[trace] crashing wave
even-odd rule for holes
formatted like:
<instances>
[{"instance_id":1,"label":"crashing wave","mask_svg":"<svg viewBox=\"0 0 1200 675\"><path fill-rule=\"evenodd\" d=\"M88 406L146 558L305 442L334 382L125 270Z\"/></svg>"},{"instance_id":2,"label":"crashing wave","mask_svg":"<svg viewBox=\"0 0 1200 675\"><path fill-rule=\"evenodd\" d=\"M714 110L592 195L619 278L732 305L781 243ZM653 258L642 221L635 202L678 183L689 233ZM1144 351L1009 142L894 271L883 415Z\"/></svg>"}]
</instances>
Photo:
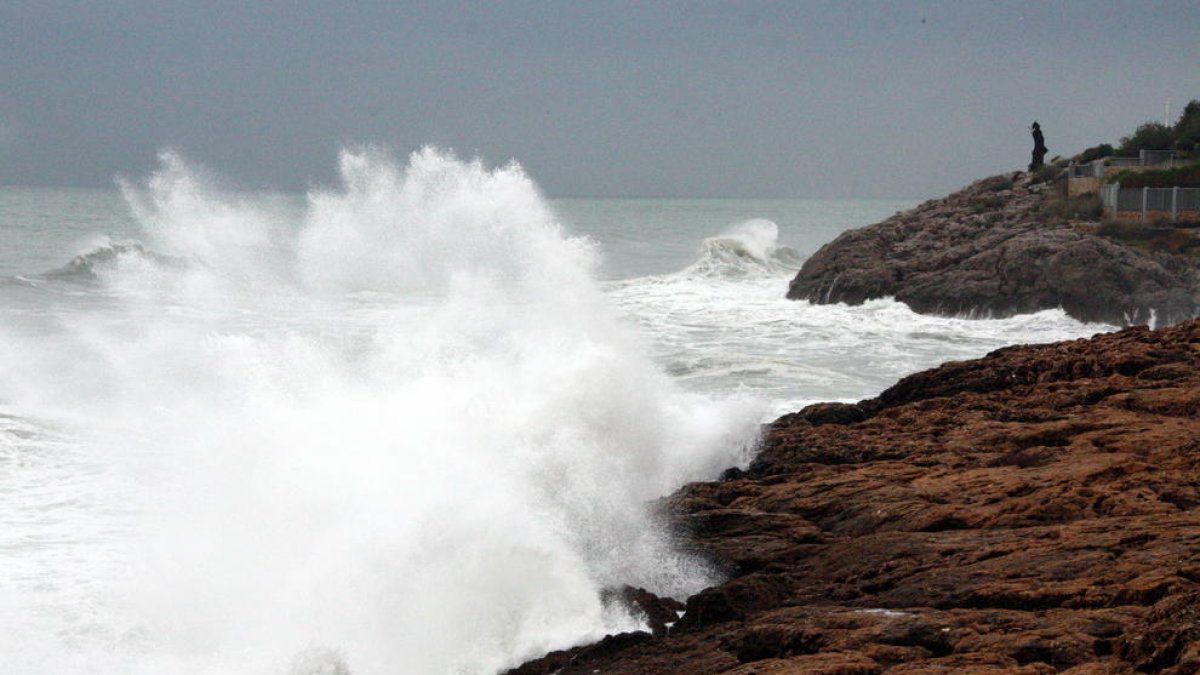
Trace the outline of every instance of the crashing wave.
<instances>
[{"instance_id":1,"label":"crashing wave","mask_svg":"<svg viewBox=\"0 0 1200 675\"><path fill-rule=\"evenodd\" d=\"M681 598L714 583L720 570L684 549L648 504L683 484L747 461L762 415L762 405L745 397L711 398L685 390L664 373L594 280L594 247L564 234L532 180L516 165L494 169L428 148L403 165L374 150L342 153L340 183L291 204L224 194L171 153L144 183L124 185L145 244L107 242L48 275L96 284L104 302L63 303L66 319L31 337L0 323L0 396L80 428L81 455L97 460L96 515L120 503L112 552L79 553L46 574L50 580L85 578L94 585L77 593L20 589L19 599L50 597L67 609L47 612L46 624L0 631L0 659L22 672L76 672L76 661L99 673L289 673L295 675L392 672L494 674L545 652L637 629L642 619L605 597L605 589L626 584ZM73 643L79 606L97 606L102 630L138 632L132 647ZM9 627L7 592L0 624Z\"/></svg>"},{"instance_id":2,"label":"crashing wave","mask_svg":"<svg viewBox=\"0 0 1200 675\"><path fill-rule=\"evenodd\" d=\"M774 222L764 219L753 219L738 224L718 236L707 238L702 243L699 259L682 272L688 276L732 278L751 278L772 277L795 272L802 262L799 256L793 249L778 244L778 227Z\"/></svg>"}]
</instances>

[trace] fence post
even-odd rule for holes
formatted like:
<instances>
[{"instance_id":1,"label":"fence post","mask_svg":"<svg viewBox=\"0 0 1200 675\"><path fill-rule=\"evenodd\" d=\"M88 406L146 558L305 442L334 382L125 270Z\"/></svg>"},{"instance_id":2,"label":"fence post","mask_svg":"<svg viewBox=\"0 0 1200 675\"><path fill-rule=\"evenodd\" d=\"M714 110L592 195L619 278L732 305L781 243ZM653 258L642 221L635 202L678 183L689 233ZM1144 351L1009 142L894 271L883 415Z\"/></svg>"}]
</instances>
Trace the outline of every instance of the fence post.
<instances>
[{"instance_id":1,"label":"fence post","mask_svg":"<svg viewBox=\"0 0 1200 675\"><path fill-rule=\"evenodd\" d=\"M1148 187L1143 187L1142 191L1141 210L1141 222L1146 224L1147 220L1147 211Z\"/></svg>"},{"instance_id":2,"label":"fence post","mask_svg":"<svg viewBox=\"0 0 1200 675\"><path fill-rule=\"evenodd\" d=\"M1179 188L1177 185L1172 188L1171 215L1172 213L1172 223L1177 223L1177 200Z\"/></svg>"}]
</instances>

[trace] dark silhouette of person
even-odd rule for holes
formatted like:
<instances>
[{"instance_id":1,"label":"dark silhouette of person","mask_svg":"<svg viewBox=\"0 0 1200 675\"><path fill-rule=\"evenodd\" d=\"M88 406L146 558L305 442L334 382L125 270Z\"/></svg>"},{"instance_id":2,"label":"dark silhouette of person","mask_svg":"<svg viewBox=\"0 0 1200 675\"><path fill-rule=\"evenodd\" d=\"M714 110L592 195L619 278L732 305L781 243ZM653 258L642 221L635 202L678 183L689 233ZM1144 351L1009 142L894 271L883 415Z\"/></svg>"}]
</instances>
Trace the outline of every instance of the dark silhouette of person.
<instances>
[{"instance_id":1,"label":"dark silhouette of person","mask_svg":"<svg viewBox=\"0 0 1200 675\"><path fill-rule=\"evenodd\" d=\"M1044 158L1048 150L1044 142L1044 138L1038 122L1034 121L1032 125L1032 134L1034 142L1034 148L1032 152L1032 161L1029 167L1029 171L1034 171L1040 168L1044 165Z\"/></svg>"}]
</instances>

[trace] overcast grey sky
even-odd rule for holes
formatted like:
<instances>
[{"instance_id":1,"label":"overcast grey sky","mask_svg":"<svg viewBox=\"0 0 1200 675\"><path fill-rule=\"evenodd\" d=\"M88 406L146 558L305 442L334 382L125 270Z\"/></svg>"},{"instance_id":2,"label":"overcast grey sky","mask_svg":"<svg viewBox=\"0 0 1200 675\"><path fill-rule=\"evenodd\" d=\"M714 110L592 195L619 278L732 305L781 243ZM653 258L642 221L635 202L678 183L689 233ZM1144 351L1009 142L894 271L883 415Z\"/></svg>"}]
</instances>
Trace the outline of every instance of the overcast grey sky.
<instances>
[{"instance_id":1,"label":"overcast grey sky","mask_svg":"<svg viewBox=\"0 0 1200 675\"><path fill-rule=\"evenodd\" d=\"M1040 120L1052 156L1115 140L1144 121L1162 118L1169 97L1174 118L1190 98L1200 98L1200 2L580 2L225 2L3 0L0 11L0 185L111 185L115 174L140 175L153 167L157 150L168 147L248 187L296 190L333 181L338 147L367 143L385 145L401 155L429 143L498 164L517 159L549 195L619 196L933 197L988 174L1021 168L1029 161L1031 120Z\"/></svg>"}]
</instances>

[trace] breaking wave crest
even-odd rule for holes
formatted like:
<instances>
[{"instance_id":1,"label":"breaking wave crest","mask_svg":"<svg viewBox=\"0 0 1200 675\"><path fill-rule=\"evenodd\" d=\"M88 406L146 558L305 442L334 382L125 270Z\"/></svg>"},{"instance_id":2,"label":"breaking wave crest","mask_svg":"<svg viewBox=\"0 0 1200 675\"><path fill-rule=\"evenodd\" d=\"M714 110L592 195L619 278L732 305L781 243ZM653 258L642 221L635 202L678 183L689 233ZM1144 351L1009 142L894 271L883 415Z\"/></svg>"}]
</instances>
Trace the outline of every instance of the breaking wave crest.
<instances>
[{"instance_id":1,"label":"breaking wave crest","mask_svg":"<svg viewBox=\"0 0 1200 675\"><path fill-rule=\"evenodd\" d=\"M720 235L703 240L699 259L682 272L690 276L732 278L752 278L773 277L796 272L802 261L794 250L778 243L778 227L773 221L762 219L753 219L736 225Z\"/></svg>"}]
</instances>

